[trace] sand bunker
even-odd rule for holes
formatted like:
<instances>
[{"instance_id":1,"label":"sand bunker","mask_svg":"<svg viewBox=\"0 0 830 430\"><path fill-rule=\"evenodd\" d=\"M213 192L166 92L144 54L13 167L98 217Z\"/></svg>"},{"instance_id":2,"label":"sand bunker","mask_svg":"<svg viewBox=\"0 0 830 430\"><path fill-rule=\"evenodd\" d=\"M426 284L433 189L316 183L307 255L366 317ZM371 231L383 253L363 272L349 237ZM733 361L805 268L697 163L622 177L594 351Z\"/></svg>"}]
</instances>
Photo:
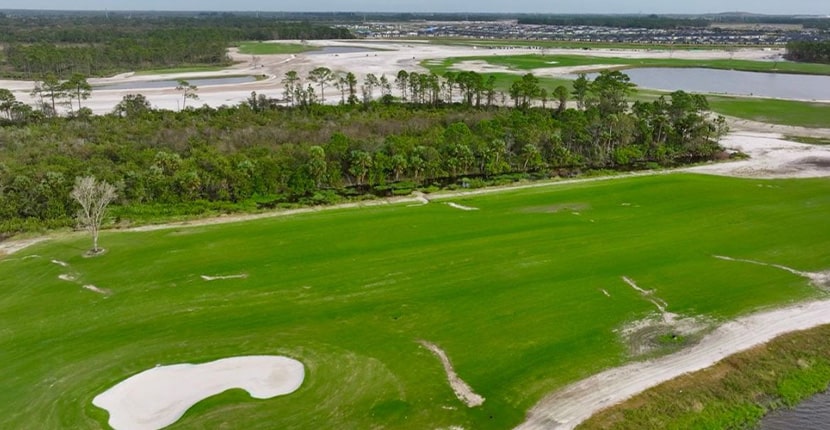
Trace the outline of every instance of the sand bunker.
<instances>
[{"instance_id":1,"label":"sand bunker","mask_svg":"<svg viewBox=\"0 0 830 430\"><path fill-rule=\"evenodd\" d=\"M444 351L436 345L427 341L419 341L420 344L435 354L440 360L447 374L447 377L451 387L457 398L469 407L474 407L479 406L484 403L485 398L475 393L470 386L457 375L448 357Z\"/></svg>"},{"instance_id":2,"label":"sand bunker","mask_svg":"<svg viewBox=\"0 0 830 430\"><path fill-rule=\"evenodd\" d=\"M451 202L448 202L447 205L454 208L466 211L475 211L480 209L478 208L466 206L465 206Z\"/></svg>"},{"instance_id":3,"label":"sand bunker","mask_svg":"<svg viewBox=\"0 0 830 430\"><path fill-rule=\"evenodd\" d=\"M75 275L71 274L62 274L58 276L59 279L65 281L72 282L77 280L77 278Z\"/></svg>"},{"instance_id":4,"label":"sand bunker","mask_svg":"<svg viewBox=\"0 0 830 430\"><path fill-rule=\"evenodd\" d=\"M118 430L156 430L173 424L191 407L202 400L234 388L245 389L253 398L264 399L292 393L300 387L304 379L304 367L299 361L279 356L243 356L223 359L201 364L179 364L155 367L128 378L93 399L94 405L108 411L110 415L109 425Z\"/></svg>"}]
</instances>

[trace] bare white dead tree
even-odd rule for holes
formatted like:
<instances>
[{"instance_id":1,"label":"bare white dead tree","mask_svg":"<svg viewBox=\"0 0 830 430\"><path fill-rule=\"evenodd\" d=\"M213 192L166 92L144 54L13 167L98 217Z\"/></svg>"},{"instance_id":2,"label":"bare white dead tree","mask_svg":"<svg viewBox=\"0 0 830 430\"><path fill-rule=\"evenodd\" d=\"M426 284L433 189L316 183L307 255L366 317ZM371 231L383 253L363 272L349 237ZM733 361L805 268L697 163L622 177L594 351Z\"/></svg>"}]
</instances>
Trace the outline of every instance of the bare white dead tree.
<instances>
[{"instance_id":1,"label":"bare white dead tree","mask_svg":"<svg viewBox=\"0 0 830 430\"><path fill-rule=\"evenodd\" d=\"M97 181L95 177L90 176L76 178L75 186L71 192L71 197L79 203L81 207L77 215L78 224L91 233L93 240L92 254L100 252L98 246L98 239L100 227L105 216L107 207L116 197L115 187L104 181Z\"/></svg>"}]
</instances>

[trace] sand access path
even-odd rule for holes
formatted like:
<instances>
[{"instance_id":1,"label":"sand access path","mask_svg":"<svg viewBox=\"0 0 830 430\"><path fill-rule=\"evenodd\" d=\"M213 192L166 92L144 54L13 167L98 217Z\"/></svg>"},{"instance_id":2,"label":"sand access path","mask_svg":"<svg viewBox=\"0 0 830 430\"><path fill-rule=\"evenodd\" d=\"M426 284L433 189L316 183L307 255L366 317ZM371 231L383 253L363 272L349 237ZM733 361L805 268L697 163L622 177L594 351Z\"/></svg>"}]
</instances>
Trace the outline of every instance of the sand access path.
<instances>
[{"instance_id":1,"label":"sand access path","mask_svg":"<svg viewBox=\"0 0 830 430\"><path fill-rule=\"evenodd\" d=\"M702 339L699 344L674 354L643 362L638 362L605 371L570 385L546 397L531 409L525 422L516 429L522 430L559 430L572 429L598 411L623 401L647 389L686 373L706 368L731 355L764 343L782 334L830 323L830 300L822 300L750 315L724 324Z\"/></svg>"},{"instance_id":2,"label":"sand access path","mask_svg":"<svg viewBox=\"0 0 830 430\"><path fill-rule=\"evenodd\" d=\"M496 193L512 190L558 186L577 183L604 181L677 172L684 172L764 179L781 178L830 177L830 146L804 144L788 141L781 134L738 131L728 135L720 142L724 147L742 152L750 156L749 160L715 163L674 170L637 172L615 176L537 182L486 188L466 191L442 192L431 194L427 197L421 193L414 193L410 196L389 198L327 206L309 207L253 214L239 214L128 228L120 231L129 232L140 232L204 226L231 223L325 211L408 203L417 206L450 199ZM0 259L33 245L49 239L49 236L36 238L0 242Z\"/></svg>"}]
</instances>

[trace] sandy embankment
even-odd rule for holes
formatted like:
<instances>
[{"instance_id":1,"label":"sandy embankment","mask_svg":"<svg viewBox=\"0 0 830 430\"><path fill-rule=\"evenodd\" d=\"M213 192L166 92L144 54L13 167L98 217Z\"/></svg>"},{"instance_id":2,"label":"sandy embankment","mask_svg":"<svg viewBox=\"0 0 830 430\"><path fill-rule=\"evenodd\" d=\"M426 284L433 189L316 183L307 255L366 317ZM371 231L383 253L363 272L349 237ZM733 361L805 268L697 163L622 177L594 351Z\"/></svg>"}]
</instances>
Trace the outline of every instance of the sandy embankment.
<instances>
[{"instance_id":1,"label":"sandy embankment","mask_svg":"<svg viewBox=\"0 0 830 430\"><path fill-rule=\"evenodd\" d=\"M686 350L654 360L634 363L605 371L566 387L548 396L530 410L526 422L516 428L522 430L551 429L571 429L600 410L620 402L647 389L686 373L706 368L731 355L764 343L782 334L830 323L830 300L823 300L745 316L723 325L702 339L700 343Z\"/></svg>"},{"instance_id":2,"label":"sandy embankment","mask_svg":"<svg viewBox=\"0 0 830 430\"><path fill-rule=\"evenodd\" d=\"M264 399L292 393L300 387L304 379L304 367L299 361L279 356L243 356L217 360L202 364L180 364L156 367L130 377L95 397L92 404L108 411L110 415L109 425L118 430L157 430L173 424L191 407L202 400L234 388L245 389L253 398Z\"/></svg>"}]
</instances>

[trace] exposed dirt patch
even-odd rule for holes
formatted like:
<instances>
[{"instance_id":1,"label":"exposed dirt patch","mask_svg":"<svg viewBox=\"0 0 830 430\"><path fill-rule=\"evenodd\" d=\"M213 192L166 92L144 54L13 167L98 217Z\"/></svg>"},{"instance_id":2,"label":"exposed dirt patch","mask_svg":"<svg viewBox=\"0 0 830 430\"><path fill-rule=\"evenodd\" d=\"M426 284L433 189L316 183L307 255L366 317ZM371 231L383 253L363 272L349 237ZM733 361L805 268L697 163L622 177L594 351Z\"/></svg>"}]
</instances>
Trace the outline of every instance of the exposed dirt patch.
<instances>
[{"instance_id":1,"label":"exposed dirt patch","mask_svg":"<svg viewBox=\"0 0 830 430\"><path fill-rule=\"evenodd\" d=\"M802 178L825 177L830 176L830 146L808 144L786 141L780 134L747 132L730 133L720 144L731 151L743 153L749 155L749 159L745 160L717 163L682 169L689 172L764 179L769 178Z\"/></svg>"},{"instance_id":2,"label":"exposed dirt patch","mask_svg":"<svg viewBox=\"0 0 830 430\"><path fill-rule=\"evenodd\" d=\"M668 303L656 295L654 290L646 290L640 287L630 278L623 276L622 280L641 295L645 299L654 305L658 311L658 315L651 315L645 318L628 324L617 331L632 356L637 357L660 352L669 352L691 344L711 325L701 318L682 316L667 310Z\"/></svg>"},{"instance_id":3,"label":"exposed dirt patch","mask_svg":"<svg viewBox=\"0 0 830 430\"><path fill-rule=\"evenodd\" d=\"M3 257L5 255L9 255L19 251L23 249L48 239L44 237L39 238L21 240L5 241L0 242L0 257Z\"/></svg>"},{"instance_id":4,"label":"exposed dirt patch","mask_svg":"<svg viewBox=\"0 0 830 430\"><path fill-rule=\"evenodd\" d=\"M818 272L810 272L802 271L782 265L762 262L754 260L728 257L728 256L716 255L712 257L727 261L739 262L771 267L786 271L793 274L809 279L812 285L818 288L826 289L830 288L830 270Z\"/></svg>"},{"instance_id":5,"label":"exposed dirt patch","mask_svg":"<svg viewBox=\"0 0 830 430\"><path fill-rule=\"evenodd\" d=\"M572 429L599 410L620 402L642 391L686 373L706 368L728 356L764 343L782 334L830 323L830 300L822 300L749 315L727 323L715 329L692 346L672 354L607 370L572 384L549 395L530 410L526 421L517 428L524 430Z\"/></svg>"},{"instance_id":6,"label":"exposed dirt patch","mask_svg":"<svg viewBox=\"0 0 830 430\"><path fill-rule=\"evenodd\" d=\"M200 276L203 280L208 281L224 280L235 279L244 279L248 277L248 275L246 274L239 274L235 275L215 276L200 275L202 276Z\"/></svg>"},{"instance_id":7,"label":"exposed dirt patch","mask_svg":"<svg viewBox=\"0 0 830 430\"><path fill-rule=\"evenodd\" d=\"M575 202L573 203L564 203L552 205L528 207L521 210L522 212L531 213L547 213L570 212L578 212L590 209L590 205L586 203Z\"/></svg>"},{"instance_id":8,"label":"exposed dirt patch","mask_svg":"<svg viewBox=\"0 0 830 430\"><path fill-rule=\"evenodd\" d=\"M98 287L94 285L84 285L83 288L94 292L100 294L107 296L111 295L112 291L107 289L103 289Z\"/></svg>"},{"instance_id":9,"label":"exposed dirt patch","mask_svg":"<svg viewBox=\"0 0 830 430\"><path fill-rule=\"evenodd\" d=\"M451 202L447 202L446 204L451 207L461 210L466 211L475 211L479 210L479 208L466 206L458 204Z\"/></svg>"},{"instance_id":10,"label":"exposed dirt patch","mask_svg":"<svg viewBox=\"0 0 830 430\"><path fill-rule=\"evenodd\" d=\"M421 340L419 343L429 350L439 358L445 370L450 385L457 398L469 407L474 407L479 406L484 403L485 398L475 393L470 386L457 375L448 357L444 351L436 345L430 342Z\"/></svg>"}]
</instances>

